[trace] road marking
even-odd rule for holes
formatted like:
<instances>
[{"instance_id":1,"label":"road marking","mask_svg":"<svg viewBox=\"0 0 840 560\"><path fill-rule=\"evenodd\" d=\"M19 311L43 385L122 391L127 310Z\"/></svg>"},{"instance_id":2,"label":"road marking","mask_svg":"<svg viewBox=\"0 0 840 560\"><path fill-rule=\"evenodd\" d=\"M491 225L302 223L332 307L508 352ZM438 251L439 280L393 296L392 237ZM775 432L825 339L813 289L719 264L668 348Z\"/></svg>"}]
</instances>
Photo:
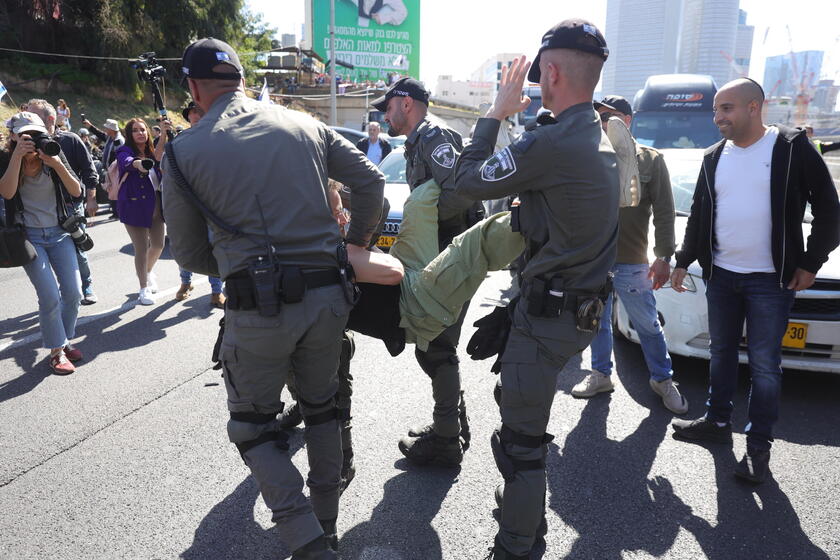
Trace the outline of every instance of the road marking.
<instances>
[{"instance_id":1,"label":"road marking","mask_svg":"<svg viewBox=\"0 0 840 560\"><path fill-rule=\"evenodd\" d=\"M118 306L93 315L84 316L77 320L76 327L80 327L84 325L111 315L125 311L139 305L137 299L133 299ZM0 339L0 353L10 349L29 344L41 340L40 328L38 332L34 333L18 340L5 339ZM161 299L176 293L180 285L155 293L156 303ZM208 282L207 277L203 277L191 282L193 286L199 286ZM151 310L155 306L148 306Z\"/></svg>"}]
</instances>

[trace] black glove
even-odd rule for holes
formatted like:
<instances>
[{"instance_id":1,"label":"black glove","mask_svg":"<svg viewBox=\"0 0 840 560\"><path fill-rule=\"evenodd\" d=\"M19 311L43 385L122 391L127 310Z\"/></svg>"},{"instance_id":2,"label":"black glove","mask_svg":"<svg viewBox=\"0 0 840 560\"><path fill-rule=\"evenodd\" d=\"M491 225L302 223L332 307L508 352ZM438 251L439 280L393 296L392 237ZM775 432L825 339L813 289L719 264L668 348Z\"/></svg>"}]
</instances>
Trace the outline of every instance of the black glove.
<instances>
[{"instance_id":1,"label":"black glove","mask_svg":"<svg viewBox=\"0 0 840 560\"><path fill-rule=\"evenodd\" d=\"M474 326L478 328L467 344L467 351L472 360L482 360L495 355L500 355L491 368L491 372L498 373L501 368L500 358L505 348L512 323L510 315L516 303L514 299L508 307L497 307L489 314L475 322Z\"/></svg>"}]
</instances>

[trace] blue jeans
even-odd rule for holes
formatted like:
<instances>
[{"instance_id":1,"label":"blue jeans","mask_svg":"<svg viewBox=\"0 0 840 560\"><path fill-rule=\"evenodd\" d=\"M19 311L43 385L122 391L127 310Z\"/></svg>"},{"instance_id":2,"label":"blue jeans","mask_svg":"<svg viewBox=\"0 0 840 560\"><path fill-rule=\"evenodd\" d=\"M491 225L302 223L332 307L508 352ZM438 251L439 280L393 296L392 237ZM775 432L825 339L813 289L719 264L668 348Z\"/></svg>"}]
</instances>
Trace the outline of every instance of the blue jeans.
<instances>
[{"instance_id":1,"label":"blue jeans","mask_svg":"<svg viewBox=\"0 0 840 560\"><path fill-rule=\"evenodd\" d=\"M732 399L737 386L739 362L738 353L745 319L749 365L752 377L748 412L749 422L746 428L748 445L762 450L769 450L772 442L772 428L778 417L781 383L781 342L787 327L788 317L796 293L780 285L777 273L762 273L740 274L714 266L706 291L711 342L710 389L707 419L718 422L729 422L733 408Z\"/></svg>"},{"instance_id":2,"label":"blue jeans","mask_svg":"<svg viewBox=\"0 0 840 560\"><path fill-rule=\"evenodd\" d=\"M36 259L23 267L36 291L39 307L39 320L44 346L51 349L65 346L75 335L75 327L82 295L81 284L75 247L70 235L57 226L48 228L26 228L26 232L37 253Z\"/></svg>"},{"instance_id":3,"label":"blue jeans","mask_svg":"<svg viewBox=\"0 0 840 560\"><path fill-rule=\"evenodd\" d=\"M660 382L671 378L673 374L671 360L658 317L655 300L648 275L649 268L648 264L626 264L616 263L613 268L614 278L614 294L609 297L605 307L598 333L591 343L591 368L609 376L612 372L613 364L611 360L613 347L612 324L611 319L614 295L618 296L622 303L634 328L639 336L643 353L651 379Z\"/></svg>"},{"instance_id":4,"label":"blue jeans","mask_svg":"<svg viewBox=\"0 0 840 560\"><path fill-rule=\"evenodd\" d=\"M222 281L219 277L208 276L212 294L222 294ZM180 269L180 278L182 284L190 284L191 282L193 273L184 269Z\"/></svg>"}]
</instances>

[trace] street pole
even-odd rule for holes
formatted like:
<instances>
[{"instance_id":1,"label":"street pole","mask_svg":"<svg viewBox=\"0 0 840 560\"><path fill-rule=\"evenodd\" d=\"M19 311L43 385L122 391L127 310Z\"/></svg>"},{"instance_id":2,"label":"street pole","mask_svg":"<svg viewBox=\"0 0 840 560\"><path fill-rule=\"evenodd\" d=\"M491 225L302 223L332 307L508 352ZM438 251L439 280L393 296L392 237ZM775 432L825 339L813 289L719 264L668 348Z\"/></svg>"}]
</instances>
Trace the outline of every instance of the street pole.
<instances>
[{"instance_id":1,"label":"street pole","mask_svg":"<svg viewBox=\"0 0 840 560\"><path fill-rule=\"evenodd\" d=\"M335 42L335 0L330 0L330 88L330 96L331 102L330 125L337 126L337 104L336 65Z\"/></svg>"}]
</instances>

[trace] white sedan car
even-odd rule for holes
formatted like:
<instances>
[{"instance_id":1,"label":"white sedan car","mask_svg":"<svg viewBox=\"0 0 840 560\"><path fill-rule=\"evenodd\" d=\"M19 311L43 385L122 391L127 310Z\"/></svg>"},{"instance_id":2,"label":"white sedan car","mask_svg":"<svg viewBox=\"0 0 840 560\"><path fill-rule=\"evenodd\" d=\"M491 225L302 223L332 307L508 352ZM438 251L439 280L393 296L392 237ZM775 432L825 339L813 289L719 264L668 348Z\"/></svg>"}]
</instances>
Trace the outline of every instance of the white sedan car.
<instances>
[{"instance_id":1,"label":"white sedan car","mask_svg":"<svg viewBox=\"0 0 840 560\"><path fill-rule=\"evenodd\" d=\"M787 368L840 374L840 250L835 250L819 272L815 283L810 289L798 292L789 319L788 329L783 339L782 366ZM707 304L700 266L696 262L689 267L685 283L688 291L679 294L667 285L655 293L659 315L667 341L669 351L673 354L710 360ZM670 173L677 214L675 228L677 247L681 244L703 155L703 150L689 149L662 150ZM640 339L620 302L615 306L614 325L626 338L638 343ZM741 363L747 363L745 338L739 355ZM802 226L806 240L810 229L807 216ZM652 225L650 247L654 246Z\"/></svg>"}]
</instances>

